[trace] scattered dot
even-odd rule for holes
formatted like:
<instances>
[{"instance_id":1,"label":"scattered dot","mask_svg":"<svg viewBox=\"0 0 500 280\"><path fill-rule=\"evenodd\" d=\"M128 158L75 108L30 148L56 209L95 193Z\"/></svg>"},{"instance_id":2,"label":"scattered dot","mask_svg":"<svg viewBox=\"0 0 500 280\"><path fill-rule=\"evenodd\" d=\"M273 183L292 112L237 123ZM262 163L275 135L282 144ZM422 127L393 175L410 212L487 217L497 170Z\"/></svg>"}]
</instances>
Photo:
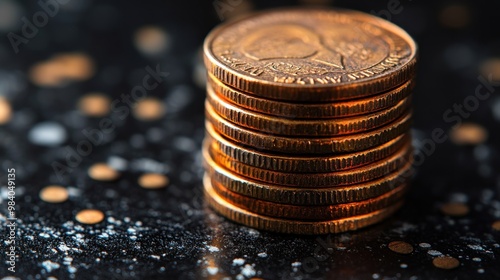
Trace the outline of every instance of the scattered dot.
<instances>
[{"instance_id":1,"label":"scattered dot","mask_svg":"<svg viewBox=\"0 0 500 280\"><path fill-rule=\"evenodd\" d=\"M94 209L84 209L86 210L82 210L76 214L75 219L79 222L83 224L95 224L99 223L104 220L104 215L102 211Z\"/></svg>"},{"instance_id":2,"label":"scattered dot","mask_svg":"<svg viewBox=\"0 0 500 280\"><path fill-rule=\"evenodd\" d=\"M84 96L79 100L78 105L79 110L85 115L93 117L100 117L104 116L108 114L110 110L110 105L111 101L108 97L102 94L96 93L92 93Z\"/></svg>"},{"instance_id":3,"label":"scattered dot","mask_svg":"<svg viewBox=\"0 0 500 280\"><path fill-rule=\"evenodd\" d=\"M496 231L500 231L500 220L497 220L499 221L496 221L492 224L492 228Z\"/></svg>"},{"instance_id":4,"label":"scattered dot","mask_svg":"<svg viewBox=\"0 0 500 280\"><path fill-rule=\"evenodd\" d=\"M484 77L488 80L491 74L491 80L494 82L500 82L500 58L493 58L484 62L481 66L481 72Z\"/></svg>"},{"instance_id":5,"label":"scattered dot","mask_svg":"<svg viewBox=\"0 0 500 280\"><path fill-rule=\"evenodd\" d=\"M458 260L458 259L448 256L442 256L440 257L434 258L432 262L435 267L443 269L452 269L457 267L461 264L460 263Z\"/></svg>"},{"instance_id":6,"label":"scattered dot","mask_svg":"<svg viewBox=\"0 0 500 280\"><path fill-rule=\"evenodd\" d=\"M409 266L407 264L403 263L399 265L401 266L399 267L403 268L407 268Z\"/></svg>"},{"instance_id":7,"label":"scattered dot","mask_svg":"<svg viewBox=\"0 0 500 280\"><path fill-rule=\"evenodd\" d=\"M67 137L67 133L63 126L58 123L54 122L42 122L33 126L28 133L28 138L32 143L43 146L57 146L65 142Z\"/></svg>"},{"instance_id":8,"label":"scattered dot","mask_svg":"<svg viewBox=\"0 0 500 280\"><path fill-rule=\"evenodd\" d=\"M12 109L10 104L5 98L1 97L0 98L0 125L8 123L12 117Z\"/></svg>"},{"instance_id":9,"label":"scattered dot","mask_svg":"<svg viewBox=\"0 0 500 280\"><path fill-rule=\"evenodd\" d=\"M428 243L421 243L418 245L422 248L429 248L432 246Z\"/></svg>"},{"instance_id":10,"label":"scattered dot","mask_svg":"<svg viewBox=\"0 0 500 280\"><path fill-rule=\"evenodd\" d=\"M443 254L439 251L435 250L429 250L427 253L432 256L440 256Z\"/></svg>"},{"instance_id":11,"label":"scattered dot","mask_svg":"<svg viewBox=\"0 0 500 280\"><path fill-rule=\"evenodd\" d=\"M442 10L440 16L440 20L443 25L447 27L454 28L460 28L465 27L469 23L470 19L470 14L468 9L466 6L458 4L454 4L446 7Z\"/></svg>"},{"instance_id":12,"label":"scattered dot","mask_svg":"<svg viewBox=\"0 0 500 280\"><path fill-rule=\"evenodd\" d=\"M108 165L103 163L96 163L89 168L88 173L91 178L95 180L102 181L112 181L117 179L120 175L116 170L112 168Z\"/></svg>"},{"instance_id":13,"label":"scattered dot","mask_svg":"<svg viewBox=\"0 0 500 280\"><path fill-rule=\"evenodd\" d=\"M476 145L484 143L488 137L488 133L486 129L479 125L474 123L464 123L457 128L452 130L450 134L451 139L455 144L462 145Z\"/></svg>"},{"instance_id":14,"label":"scattered dot","mask_svg":"<svg viewBox=\"0 0 500 280\"><path fill-rule=\"evenodd\" d=\"M68 53L64 54L59 54L46 61L40 62L32 66L29 72L30 80L36 85L44 87L51 87L62 86L67 80L82 81L89 79L89 78L94 75L94 62L88 55L81 53Z\"/></svg>"},{"instance_id":15,"label":"scattered dot","mask_svg":"<svg viewBox=\"0 0 500 280\"><path fill-rule=\"evenodd\" d=\"M39 196L43 201L51 203L59 203L63 202L67 200L69 195L67 189L61 186L51 185L53 186L48 186L44 188L40 191Z\"/></svg>"},{"instance_id":16,"label":"scattered dot","mask_svg":"<svg viewBox=\"0 0 500 280\"><path fill-rule=\"evenodd\" d=\"M147 189L156 189L165 187L169 182L169 179L165 175L156 173L148 173L141 176L138 181L140 186Z\"/></svg>"},{"instance_id":17,"label":"scattered dot","mask_svg":"<svg viewBox=\"0 0 500 280\"><path fill-rule=\"evenodd\" d=\"M392 251L401 254L409 254L413 252L413 246L408 243L401 241L393 241L388 244L388 248Z\"/></svg>"},{"instance_id":18,"label":"scattered dot","mask_svg":"<svg viewBox=\"0 0 500 280\"><path fill-rule=\"evenodd\" d=\"M485 270L481 268L476 271L481 274L485 272Z\"/></svg>"},{"instance_id":19,"label":"scattered dot","mask_svg":"<svg viewBox=\"0 0 500 280\"><path fill-rule=\"evenodd\" d=\"M468 214L469 212L469 207L465 204L457 202L450 202L452 203L448 203L441 206L441 211L446 215L456 217L464 216Z\"/></svg>"},{"instance_id":20,"label":"scattered dot","mask_svg":"<svg viewBox=\"0 0 500 280\"><path fill-rule=\"evenodd\" d=\"M70 79L78 81L82 81L88 79L94 75L94 63L90 56L83 53L68 53L64 54L60 54L53 58L56 61L64 67L62 73L65 79Z\"/></svg>"},{"instance_id":21,"label":"scattered dot","mask_svg":"<svg viewBox=\"0 0 500 280\"><path fill-rule=\"evenodd\" d=\"M146 55L152 55L152 56L161 54L168 48L169 44L169 37L167 33L162 29L158 27L154 26L145 26L136 31L134 37L134 42L137 49L142 53Z\"/></svg>"},{"instance_id":22,"label":"scattered dot","mask_svg":"<svg viewBox=\"0 0 500 280\"><path fill-rule=\"evenodd\" d=\"M159 100L155 98L146 98L136 103L133 112L135 117L140 120L147 121L156 120L161 118L165 113L165 107L163 103Z\"/></svg>"},{"instance_id":23,"label":"scattered dot","mask_svg":"<svg viewBox=\"0 0 500 280\"><path fill-rule=\"evenodd\" d=\"M481 258L478 257L474 257L472 260L476 262L481 262Z\"/></svg>"}]
</instances>

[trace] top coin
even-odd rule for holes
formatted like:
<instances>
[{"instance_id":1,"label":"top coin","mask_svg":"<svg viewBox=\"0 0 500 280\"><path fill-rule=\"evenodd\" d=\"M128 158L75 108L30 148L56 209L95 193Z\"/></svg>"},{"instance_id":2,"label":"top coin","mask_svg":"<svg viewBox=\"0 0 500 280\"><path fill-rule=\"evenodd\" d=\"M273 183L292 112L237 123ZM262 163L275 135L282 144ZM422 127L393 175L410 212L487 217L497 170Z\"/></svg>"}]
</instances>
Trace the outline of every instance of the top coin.
<instances>
[{"instance_id":1,"label":"top coin","mask_svg":"<svg viewBox=\"0 0 500 280\"><path fill-rule=\"evenodd\" d=\"M406 32L392 23L368 14L347 10L289 9L258 13L246 18L219 26L208 35L204 44L204 58L207 71L226 84L242 91L270 99L309 102L342 100L372 95L385 91L400 85L414 76L417 52L416 44Z\"/></svg>"}]
</instances>

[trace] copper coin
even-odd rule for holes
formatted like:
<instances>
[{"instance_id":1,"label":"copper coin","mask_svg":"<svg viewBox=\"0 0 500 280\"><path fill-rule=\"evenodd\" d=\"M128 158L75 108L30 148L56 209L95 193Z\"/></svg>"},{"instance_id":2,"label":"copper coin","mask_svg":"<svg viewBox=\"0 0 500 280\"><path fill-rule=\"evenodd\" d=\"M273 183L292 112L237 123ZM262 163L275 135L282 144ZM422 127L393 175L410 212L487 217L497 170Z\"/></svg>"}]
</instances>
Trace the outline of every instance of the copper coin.
<instances>
[{"instance_id":1,"label":"copper coin","mask_svg":"<svg viewBox=\"0 0 500 280\"><path fill-rule=\"evenodd\" d=\"M453 257L447 256L439 256L441 257L434 258L432 262L435 267L443 269L453 269L459 266L460 264L459 260Z\"/></svg>"},{"instance_id":2,"label":"copper coin","mask_svg":"<svg viewBox=\"0 0 500 280\"><path fill-rule=\"evenodd\" d=\"M292 137L299 136L331 137L340 135L353 134L371 130L395 120L408 110L411 104L411 97L407 97L391 108L364 115L345 118L309 120L294 120L265 115L244 109L233 105L219 97L210 89L207 92L206 107L210 107L222 117L235 124L251 129L275 135L292 136Z\"/></svg>"},{"instance_id":3,"label":"copper coin","mask_svg":"<svg viewBox=\"0 0 500 280\"><path fill-rule=\"evenodd\" d=\"M413 252L413 250L414 250L412 245L406 242L400 241L393 241L388 244L388 248L392 251L401 254L409 254Z\"/></svg>"},{"instance_id":4,"label":"copper coin","mask_svg":"<svg viewBox=\"0 0 500 280\"><path fill-rule=\"evenodd\" d=\"M323 221L303 221L277 218L256 214L236 206L225 200L215 192L211 185L209 178L204 181L204 186L205 198L209 205L218 213L232 221L251 227L259 229L283 233L294 234L319 234L336 233L356 230L360 228L366 227L379 222L390 216L401 207L402 202L398 202L384 209L378 210L367 214L338 219Z\"/></svg>"},{"instance_id":5,"label":"copper coin","mask_svg":"<svg viewBox=\"0 0 500 280\"><path fill-rule=\"evenodd\" d=\"M75 219L79 222L83 224L96 224L101 222L104 218L104 214L102 211L94 209L86 209L82 210L76 214Z\"/></svg>"},{"instance_id":6,"label":"copper coin","mask_svg":"<svg viewBox=\"0 0 500 280\"><path fill-rule=\"evenodd\" d=\"M312 220L316 221L338 219L353 216L367 214L387 207L402 199L404 194L407 189L407 185L402 185L380 196L363 201L332 205L310 206L282 204L271 202L261 200L241 195L231 191L219 184L214 184L210 183L216 193L230 203L238 207L257 214L278 218L291 219L295 219L305 221ZM209 176L206 174L204 180L210 180Z\"/></svg>"},{"instance_id":7,"label":"copper coin","mask_svg":"<svg viewBox=\"0 0 500 280\"><path fill-rule=\"evenodd\" d=\"M229 158L210 148L206 141L203 146L202 153L205 159L211 156L212 160L230 170L245 177L267 183L287 186L309 188L328 187L357 184L375 179L384 176L402 168L406 163L411 161L413 150L410 142L403 146L399 151L387 158L381 161L357 168L335 172L321 173L287 173L267 170L246 165L240 162L233 161Z\"/></svg>"},{"instance_id":8,"label":"copper coin","mask_svg":"<svg viewBox=\"0 0 500 280\"><path fill-rule=\"evenodd\" d=\"M246 164L252 166L269 170L284 172L313 173L336 171L358 167L386 158L398 150L405 143L411 141L410 136L406 134L399 136L392 140L379 146L367 150L349 154L332 156L319 156L314 157L308 156L287 156L268 153L244 147L224 138L213 129L213 126L207 126L205 140L210 143L212 149L216 150L232 159Z\"/></svg>"},{"instance_id":9,"label":"copper coin","mask_svg":"<svg viewBox=\"0 0 500 280\"><path fill-rule=\"evenodd\" d=\"M285 118L300 119L311 119L334 118L361 115L371 113L391 107L395 105L404 98L409 96L414 87L414 79L410 80L398 87L384 93L375 95L361 99L334 102L310 103L297 103L283 102L261 98L234 89L224 84L214 77L213 75L209 74L207 88L208 91L212 90L229 102L237 106L261 113Z\"/></svg>"},{"instance_id":10,"label":"copper coin","mask_svg":"<svg viewBox=\"0 0 500 280\"><path fill-rule=\"evenodd\" d=\"M408 183L413 173L412 163L410 162L400 169L381 178L364 183L347 186L330 187L322 188L297 188L258 182L258 181L246 178L230 171L217 164L210 157L206 159L205 166L206 171L211 178L214 185L219 184L235 193L262 200L284 204L303 205L327 205L354 202L368 199L379 196L389 191L402 184Z\"/></svg>"},{"instance_id":11,"label":"copper coin","mask_svg":"<svg viewBox=\"0 0 500 280\"><path fill-rule=\"evenodd\" d=\"M65 188L61 186L55 185L51 185L45 187L40 191L39 196L43 201L51 203L60 203L64 202L68 199L69 195L68 190Z\"/></svg>"},{"instance_id":12,"label":"copper coin","mask_svg":"<svg viewBox=\"0 0 500 280\"><path fill-rule=\"evenodd\" d=\"M380 128L370 131L353 135L332 137L316 138L295 138L279 136L275 136L243 128L232 123L226 120L221 117L209 107L205 107L207 126L213 125L214 129L222 135L238 143L261 150L283 153L291 153L296 155L303 154L329 154L353 152L368 149L387 142L408 131L411 125L411 111L392 123Z\"/></svg>"},{"instance_id":13,"label":"copper coin","mask_svg":"<svg viewBox=\"0 0 500 280\"><path fill-rule=\"evenodd\" d=\"M213 30L207 37L204 44L205 65L209 72L224 83L245 92L271 99L297 101L331 101L363 97L388 90L402 84L414 76L417 51L416 43L405 31L391 23L369 14L347 10L305 9L285 9L258 13L246 18L223 25Z\"/></svg>"}]
</instances>

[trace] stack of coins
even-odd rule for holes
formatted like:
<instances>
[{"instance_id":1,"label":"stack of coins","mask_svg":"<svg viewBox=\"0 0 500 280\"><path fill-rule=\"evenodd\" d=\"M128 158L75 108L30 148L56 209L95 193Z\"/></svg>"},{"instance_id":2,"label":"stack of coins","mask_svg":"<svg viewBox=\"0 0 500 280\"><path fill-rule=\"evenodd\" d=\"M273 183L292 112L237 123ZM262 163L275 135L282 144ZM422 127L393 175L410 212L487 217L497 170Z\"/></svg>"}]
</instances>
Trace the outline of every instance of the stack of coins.
<instances>
[{"instance_id":1,"label":"stack of coins","mask_svg":"<svg viewBox=\"0 0 500 280\"><path fill-rule=\"evenodd\" d=\"M335 233L361 228L378 222L391 215L401 206L411 173L412 151L409 130L411 123L411 93L413 89L416 60L416 45L410 36L400 28L386 21L367 14L346 10L291 9L259 13L213 29L204 42L204 58L208 73L206 109L206 136L203 146L203 155L206 172L204 183L205 197L211 207L230 220L256 228L284 233L305 234Z\"/></svg>"}]
</instances>

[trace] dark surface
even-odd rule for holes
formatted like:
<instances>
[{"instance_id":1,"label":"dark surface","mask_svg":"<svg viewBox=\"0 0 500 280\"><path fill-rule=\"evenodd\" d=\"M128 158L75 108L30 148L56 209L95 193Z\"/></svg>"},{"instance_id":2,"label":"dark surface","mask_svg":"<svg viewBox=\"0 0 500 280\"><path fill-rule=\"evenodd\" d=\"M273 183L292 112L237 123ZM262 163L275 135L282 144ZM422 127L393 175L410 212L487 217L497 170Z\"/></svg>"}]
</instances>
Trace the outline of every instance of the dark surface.
<instances>
[{"instance_id":1,"label":"dark surface","mask_svg":"<svg viewBox=\"0 0 500 280\"><path fill-rule=\"evenodd\" d=\"M457 145L449 140L436 146L420 165L406 204L394 217L381 224L360 231L336 235L307 237L282 235L255 230L232 223L217 215L204 204L202 194L200 148L203 135L203 88L194 82L195 72L200 69L200 47L207 32L220 21L212 1L71 1L72 9L63 10L14 54L4 31L0 45L0 92L12 102L15 113L13 121L0 127L1 222L5 224L7 209L6 170L16 168L16 212L18 216L16 273L10 274L3 263L5 246L2 242L0 277L11 275L23 279L42 279L53 276L59 279L242 279L257 277L268 279L500 279L500 232L492 230L491 224L500 218L500 201L499 118L494 118L494 105L499 110L500 87L463 121L474 121L489 130L488 141L479 147ZM414 135L417 150L436 127L448 131L455 122L446 122L442 113L472 94L479 84L480 66L487 59L500 56L500 41L497 9L492 7L491 1L475 1L464 4L470 14L470 22L462 28L449 28L440 23L441 10L454 2L436 3L401 0L402 11L390 19L409 32L419 44L420 56L418 83L414 97L415 118ZM74 148L83 138L82 129L98 128L99 119L84 117L75 111L77 98L88 91L101 91L116 99L139 83L147 65L154 68L158 65L170 74L158 88L148 94L165 100L168 112L163 121L141 122L130 116L123 122L112 117L117 127L104 144L97 146L62 180L56 176L51 165L54 161L64 163L68 147ZM27 72L31 65L56 53L82 50L97 61L97 74L89 81L72 83L60 88L38 88L28 81ZM153 59L144 58L133 46L133 31L148 23L164 28L170 37L170 49L166 55ZM69 137L58 147L46 147L32 144L27 136L33 125L43 121L51 121L63 125ZM128 161L122 178L112 184L92 181L86 174L87 168L97 161L108 161L112 156ZM139 188L136 180L142 172L159 170L166 172L172 182L166 189L154 191ZM70 200L62 204L49 204L39 200L38 191L48 184L58 184L71 188ZM73 216L83 208L96 208L105 211L106 221L94 226L78 225ZM466 203L472 211L463 218L447 218L438 208L443 203L456 200ZM458 258L461 266L452 270L442 270L432 266L433 250ZM388 1L370 1L369 7L338 0L335 5L369 12L387 9ZM415 251L409 255L398 255L386 247L393 240L402 240L414 245ZM41 8L32 1L23 5L24 15L30 17ZM8 233L3 225L0 234L2 241ZM253 3L254 9L266 8L265 4ZM429 243L431 248L421 248L420 243ZM240 2L220 0L224 4Z\"/></svg>"}]
</instances>

